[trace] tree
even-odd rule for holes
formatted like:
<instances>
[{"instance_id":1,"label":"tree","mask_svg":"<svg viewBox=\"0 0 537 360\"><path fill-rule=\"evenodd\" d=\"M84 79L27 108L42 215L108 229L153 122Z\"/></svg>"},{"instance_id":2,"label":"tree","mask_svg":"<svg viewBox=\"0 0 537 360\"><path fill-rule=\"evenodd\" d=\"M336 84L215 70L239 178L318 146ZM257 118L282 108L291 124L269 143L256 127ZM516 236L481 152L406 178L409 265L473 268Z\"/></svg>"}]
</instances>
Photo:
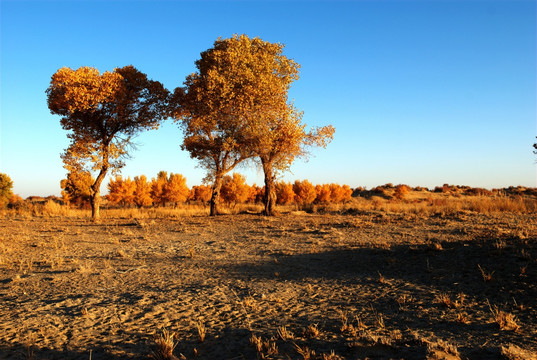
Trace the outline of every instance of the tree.
<instances>
[{"instance_id":1,"label":"tree","mask_svg":"<svg viewBox=\"0 0 537 360\"><path fill-rule=\"evenodd\" d=\"M135 188L134 193L134 202L139 209L143 207L152 205L151 192L151 185L147 181L145 174L140 176L135 176L134 179Z\"/></svg>"},{"instance_id":2,"label":"tree","mask_svg":"<svg viewBox=\"0 0 537 360\"><path fill-rule=\"evenodd\" d=\"M109 193L107 197L108 201L113 204L117 205L118 204L122 206L129 206L135 204L135 197L136 183L129 178L125 179L118 175L115 179L111 179L108 185Z\"/></svg>"},{"instance_id":3,"label":"tree","mask_svg":"<svg viewBox=\"0 0 537 360\"><path fill-rule=\"evenodd\" d=\"M257 158L264 172L265 191L264 200L266 215L272 215L277 197L275 191L275 179L280 172L286 171L297 157L308 157L307 148L313 146L325 147L332 139L334 131L333 126L326 126L305 131L306 125L302 123L302 112L298 111L288 100L288 91L292 82L298 79L299 65L282 54L284 45L266 42L258 38L250 39L245 34L228 40L232 43L234 51L240 54L241 63L237 65L242 71L233 77L241 89L248 88L248 105L244 110L244 118L247 122L245 139L245 145Z\"/></svg>"},{"instance_id":4,"label":"tree","mask_svg":"<svg viewBox=\"0 0 537 360\"><path fill-rule=\"evenodd\" d=\"M186 178L179 174L175 174L171 173L167 182L164 188L164 196L167 202L171 202L177 205L177 203L186 201L190 192L187 186L186 182Z\"/></svg>"},{"instance_id":5,"label":"tree","mask_svg":"<svg viewBox=\"0 0 537 360\"><path fill-rule=\"evenodd\" d=\"M295 194L295 202L301 205L306 205L311 204L315 200L317 195L314 186L307 180L299 181L297 179L293 185L293 190Z\"/></svg>"},{"instance_id":6,"label":"tree","mask_svg":"<svg viewBox=\"0 0 537 360\"><path fill-rule=\"evenodd\" d=\"M193 186L190 192L189 200L203 202L201 203L206 204L211 198L212 194L211 187L206 185L199 185L197 186Z\"/></svg>"},{"instance_id":7,"label":"tree","mask_svg":"<svg viewBox=\"0 0 537 360\"><path fill-rule=\"evenodd\" d=\"M11 179L8 175L1 173L0 174L0 208L2 208L6 206L9 202L13 194L12 190L13 186L13 183Z\"/></svg>"},{"instance_id":8,"label":"tree","mask_svg":"<svg viewBox=\"0 0 537 360\"><path fill-rule=\"evenodd\" d=\"M222 200L229 204L234 203L232 204L242 203L247 201L250 194L250 187L246 183L244 176L238 173L233 173L233 176L226 175L223 179L221 190L221 194Z\"/></svg>"},{"instance_id":9,"label":"tree","mask_svg":"<svg viewBox=\"0 0 537 360\"><path fill-rule=\"evenodd\" d=\"M157 175L157 179L153 178L151 184L151 190L150 192L153 203L157 204L157 206L164 206L167 200L166 195L166 188L168 181L167 171L160 171Z\"/></svg>"},{"instance_id":10,"label":"tree","mask_svg":"<svg viewBox=\"0 0 537 360\"><path fill-rule=\"evenodd\" d=\"M65 67L58 70L52 77L50 85L46 91L48 106L52 114L60 115L62 128L70 132L67 136L72 142L62 155L65 168L70 172L88 171L92 170L98 172L91 189L92 219L99 220L100 185L110 169L114 175L124 166L124 161L133 145L132 140L140 131L158 128L159 122L167 116L169 94L162 84L148 79L146 75L132 66L127 66L122 68L117 68L112 72L99 73L97 69L89 67L82 67L76 70Z\"/></svg>"},{"instance_id":11,"label":"tree","mask_svg":"<svg viewBox=\"0 0 537 360\"><path fill-rule=\"evenodd\" d=\"M265 192L264 187L260 187L255 184L254 184L250 187L249 191L249 195L247 201L251 203L262 203L263 201L263 197Z\"/></svg>"},{"instance_id":12,"label":"tree","mask_svg":"<svg viewBox=\"0 0 537 360\"><path fill-rule=\"evenodd\" d=\"M175 90L171 107L175 117L180 123L184 133L183 150L189 151L191 157L198 160L201 166L207 170L206 180L212 181L212 192L210 210L212 217L218 213L218 206L223 177L244 161L252 156L250 147L245 146L244 134L248 125L247 118L253 115L254 102L266 94L252 66L256 61L243 45L249 41L246 36L235 36L229 39L217 38L213 47L201 53L201 58L195 62L197 72L188 76L183 87Z\"/></svg>"},{"instance_id":13,"label":"tree","mask_svg":"<svg viewBox=\"0 0 537 360\"><path fill-rule=\"evenodd\" d=\"M95 181L90 172L86 171L76 171L67 173L67 178L60 181L61 193L63 200L68 204L73 204L80 208L87 206L90 202L91 196L91 186Z\"/></svg>"},{"instance_id":14,"label":"tree","mask_svg":"<svg viewBox=\"0 0 537 360\"><path fill-rule=\"evenodd\" d=\"M275 184L276 202L277 204L281 205L285 205L293 202L295 198L295 194L293 190L293 185L290 183L286 183L282 181Z\"/></svg>"},{"instance_id":15,"label":"tree","mask_svg":"<svg viewBox=\"0 0 537 360\"><path fill-rule=\"evenodd\" d=\"M331 188L329 184L325 184L321 185L317 185L315 186L316 196L315 202L318 203L328 204L331 200Z\"/></svg>"},{"instance_id":16,"label":"tree","mask_svg":"<svg viewBox=\"0 0 537 360\"><path fill-rule=\"evenodd\" d=\"M536 150L534 151L532 152L537 155L537 143L534 143L533 146Z\"/></svg>"}]
</instances>

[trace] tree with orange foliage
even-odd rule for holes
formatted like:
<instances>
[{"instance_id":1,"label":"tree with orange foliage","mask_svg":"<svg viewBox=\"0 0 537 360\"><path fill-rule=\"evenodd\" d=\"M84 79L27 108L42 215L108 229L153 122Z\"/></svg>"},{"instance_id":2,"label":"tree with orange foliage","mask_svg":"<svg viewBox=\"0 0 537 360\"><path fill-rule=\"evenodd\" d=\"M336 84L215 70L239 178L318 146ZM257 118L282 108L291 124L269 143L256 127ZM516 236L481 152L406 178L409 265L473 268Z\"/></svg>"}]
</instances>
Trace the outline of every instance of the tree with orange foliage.
<instances>
[{"instance_id":1,"label":"tree with orange foliage","mask_svg":"<svg viewBox=\"0 0 537 360\"><path fill-rule=\"evenodd\" d=\"M316 196L315 202L317 203L321 203L325 204L331 201L331 190L330 185L326 184L322 184L324 185L317 185L315 186Z\"/></svg>"},{"instance_id":2,"label":"tree with orange foliage","mask_svg":"<svg viewBox=\"0 0 537 360\"><path fill-rule=\"evenodd\" d=\"M297 179L293 185L293 190L295 194L295 202L301 205L306 205L311 204L315 200L317 195L314 186L307 180L299 181Z\"/></svg>"},{"instance_id":3,"label":"tree with orange foliage","mask_svg":"<svg viewBox=\"0 0 537 360\"><path fill-rule=\"evenodd\" d=\"M0 208L2 208L6 206L9 202L13 194L12 190L13 186L13 183L10 177L6 174L0 173Z\"/></svg>"},{"instance_id":4,"label":"tree with orange foliage","mask_svg":"<svg viewBox=\"0 0 537 360\"><path fill-rule=\"evenodd\" d=\"M232 204L242 203L246 202L250 194L249 187L246 183L244 176L238 173L233 173L232 176L226 175L223 179L221 190L221 196L223 201L229 204L234 203Z\"/></svg>"},{"instance_id":5,"label":"tree with orange foliage","mask_svg":"<svg viewBox=\"0 0 537 360\"><path fill-rule=\"evenodd\" d=\"M188 200L193 201L197 201L202 203L205 204L211 199L212 194L211 187L206 185L198 185L192 187Z\"/></svg>"},{"instance_id":6,"label":"tree with orange foliage","mask_svg":"<svg viewBox=\"0 0 537 360\"><path fill-rule=\"evenodd\" d=\"M213 47L201 53L201 58L195 62L197 72L187 76L184 88L177 88L174 93L171 106L175 119L180 122L184 135L184 139L181 148L188 151L191 157L198 160L201 166L207 170L206 180L212 181L212 192L210 208L210 216L217 215L223 177L252 155L250 149L244 145L243 139L246 126L246 118L251 112L251 103L254 99L259 83L255 81L255 75L250 67L250 63L235 38L229 39L217 39Z\"/></svg>"},{"instance_id":7,"label":"tree with orange foliage","mask_svg":"<svg viewBox=\"0 0 537 360\"><path fill-rule=\"evenodd\" d=\"M70 172L67 174L67 178L60 181L61 193L63 200L68 204L74 205L80 208L88 206L91 198L91 186L95 181L90 172L86 171L81 171L77 172Z\"/></svg>"},{"instance_id":8,"label":"tree with orange foliage","mask_svg":"<svg viewBox=\"0 0 537 360\"><path fill-rule=\"evenodd\" d=\"M82 67L76 70L65 67L58 70L52 77L50 85L46 91L48 106L51 112L62 117L60 122L64 130L71 131L68 135L71 143L62 156L64 166L69 172L96 171L97 175L91 189L92 219L97 220L100 216L100 186L109 170L116 174L124 165L124 160L128 155L129 149L133 146L131 139L140 132L144 130L157 128L161 120L167 117L168 92L159 82L148 80L147 76L132 66L127 66L122 68L117 68L112 72L99 73L97 69L89 67Z\"/></svg>"},{"instance_id":9,"label":"tree with orange foliage","mask_svg":"<svg viewBox=\"0 0 537 360\"><path fill-rule=\"evenodd\" d=\"M135 202L135 197L136 183L129 178L124 179L118 174L115 178L110 180L108 186L109 193L107 196L108 201L112 204L119 205L123 207L133 205Z\"/></svg>"},{"instance_id":10,"label":"tree with orange foliage","mask_svg":"<svg viewBox=\"0 0 537 360\"><path fill-rule=\"evenodd\" d=\"M166 171L160 171L157 175L157 179L153 178L151 182L151 189L150 193L153 203L159 206L164 206L166 202L166 188L168 181L168 176Z\"/></svg>"},{"instance_id":11,"label":"tree with orange foliage","mask_svg":"<svg viewBox=\"0 0 537 360\"><path fill-rule=\"evenodd\" d=\"M246 200L250 203L262 203L263 201L264 194L265 192L264 187L260 187L255 184L251 186L250 186L248 199Z\"/></svg>"},{"instance_id":12,"label":"tree with orange foliage","mask_svg":"<svg viewBox=\"0 0 537 360\"><path fill-rule=\"evenodd\" d=\"M175 174L171 173L164 188L164 194L166 201L174 203L174 207L176 207L177 203L186 201L190 192L187 186L186 182L186 178L180 174Z\"/></svg>"},{"instance_id":13,"label":"tree with orange foliage","mask_svg":"<svg viewBox=\"0 0 537 360\"><path fill-rule=\"evenodd\" d=\"M292 82L298 79L299 64L283 55L284 45L277 43L270 43L257 38L250 39L245 35L236 36L231 39L225 40L230 43L233 54L237 54L237 64L232 67L229 78L234 83L229 87L233 93L238 88L246 101L240 116L246 123L245 131L238 140L243 142L245 148L250 150L257 158L264 172L265 191L264 200L266 215L272 215L277 197L275 191L275 179L280 172L286 171L297 157L308 157L307 148L313 146L325 147L332 140L334 129L331 125L305 131L306 125L302 123L302 113L295 108L292 103L288 103L288 91Z\"/></svg>"},{"instance_id":14,"label":"tree with orange foliage","mask_svg":"<svg viewBox=\"0 0 537 360\"><path fill-rule=\"evenodd\" d=\"M276 202L279 205L285 205L293 202L295 198L295 194L293 190L293 185L290 183L286 183L282 181L275 184Z\"/></svg>"},{"instance_id":15,"label":"tree with orange foliage","mask_svg":"<svg viewBox=\"0 0 537 360\"><path fill-rule=\"evenodd\" d=\"M348 185L344 185L342 186L338 184L333 184L333 183L329 185L330 193L330 201L333 203L341 203L349 200L352 196L352 191Z\"/></svg>"},{"instance_id":16,"label":"tree with orange foliage","mask_svg":"<svg viewBox=\"0 0 537 360\"><path fill-rule=\"evenodd\" d=\"M345 202L351 200L353 192L349 185L344 184L344 185L341 186L341 191L340 196L339 198L340 202Z\"/></svg>"},{"instance_id":17,"label":"tree with orange foliage","mask_svg":"<svg viewBox=\"0 0 537 360\"><path fill-rule=\"evenodd\" d=\"M149 184L145 175L135 176L134 179L135 188L134 193L134 202L137 207L140 208L152 205L151 190L151 184Z\"/></svg>"}]
</instances>

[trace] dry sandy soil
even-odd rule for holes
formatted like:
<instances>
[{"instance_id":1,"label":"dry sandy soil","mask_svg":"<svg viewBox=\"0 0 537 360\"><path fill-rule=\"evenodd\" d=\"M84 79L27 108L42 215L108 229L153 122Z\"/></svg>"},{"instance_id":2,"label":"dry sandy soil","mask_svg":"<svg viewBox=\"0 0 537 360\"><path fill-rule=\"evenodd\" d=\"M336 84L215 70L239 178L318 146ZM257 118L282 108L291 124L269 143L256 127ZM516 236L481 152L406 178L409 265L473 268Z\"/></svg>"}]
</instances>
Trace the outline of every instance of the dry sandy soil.
<instances>
[{"instance_id":1,"label":"dry sandy soil","mask_svg":"<svg viewBox=\"0 0 537 360\"><path fill-rule=\"evenodd\" d=\"M191 359L249 359L264 358L287 359L387 359L499 359L532 358L537 352L537 220L535 215L461 213L457 215L422 217L373 211L341 215L291 213L272 218L246 214L211 218L203 216L160 219L105 219L98 225L86 219L62 217L0 217L0 359L147 359L155 356L155 338L166 330L175 334L175 357ZM205 328L205 339L201 340L198 328Z\"/></svg>"}]
</instances>

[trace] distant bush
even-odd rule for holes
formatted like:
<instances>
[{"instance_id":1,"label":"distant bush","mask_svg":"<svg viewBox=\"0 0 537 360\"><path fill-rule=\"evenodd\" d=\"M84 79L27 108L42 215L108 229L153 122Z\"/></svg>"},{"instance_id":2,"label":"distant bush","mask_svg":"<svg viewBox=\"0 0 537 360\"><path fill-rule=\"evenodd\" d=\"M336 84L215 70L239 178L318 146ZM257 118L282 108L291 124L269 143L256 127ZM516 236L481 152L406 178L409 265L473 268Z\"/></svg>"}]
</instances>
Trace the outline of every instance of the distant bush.
<instances>
[{"instance_id":1,"label":"distant bush","mask_svg":"<svg viewBox=\"0 0 537 360\"><path fill-rule=\"evenodd\" d=\"M212 193L212 189L210 186L206 185L196 185L198 186L193 186L190 191L190 194L188 200L189 201L199 202L205 204L211 199Z\"/></svg>"},{"instance_id":2,"label":"distant bush","mask_svg":"<svg viewBox=\"0 0 537 360\"><path fill-rule=\"evenodd\" d=\"M313 203L316 198L317 194L316 195L315 187L307 180L299 181L297 179L293 185L293 190L295 194L295 203L302 205L308 205Z\"/></svg>"},{"instance_id":3,"label":"distant bush","mask_svg":"<svg viewBox=\"0 0 537 360\"><path fill-rule=\"evenodd\" d=\"M220 193L221 199L226 203L235 205L239 203L243 203L247 201L250 194L249 187L246 183L245 177L238 173L233 173L231 177L228 175L224 176Z\"/></svg>"},{"instance_id":4,"label":"distant bush","mask_svg":"<svg viewBox=\"0 0 537 360\"><path fill-rule=\"evenodd\" d=\"M404 184L400 184L395 187L394 196L395 198L399 200L403 200L409 192L410 191L410 187L409 186Z\"/></svg>"},{"instance_id":5,"label":"distant bush","mask_svg":"<svg viewBox=\"0 0 537 360\"><path fill-rule=\"evenodd\" d=\"M294 202L295 197L295 193L293 190L293 186L291 183L279 182L275 185L276 194L277 198L276 203L279 205L285 205Z\"/></svg>"},{"instance_id":6,"label":"distant bush","mask_svg":"<svg viewBox=\"0 0 537 360\"><path fill-rule=\"evenodd\" d=\"M0 208L4 207L8 204L10 199L13 194L12 192L13 184L12 180L11 179L8 175L1 173L0 174Z\"/></svg>"}]
</instances>

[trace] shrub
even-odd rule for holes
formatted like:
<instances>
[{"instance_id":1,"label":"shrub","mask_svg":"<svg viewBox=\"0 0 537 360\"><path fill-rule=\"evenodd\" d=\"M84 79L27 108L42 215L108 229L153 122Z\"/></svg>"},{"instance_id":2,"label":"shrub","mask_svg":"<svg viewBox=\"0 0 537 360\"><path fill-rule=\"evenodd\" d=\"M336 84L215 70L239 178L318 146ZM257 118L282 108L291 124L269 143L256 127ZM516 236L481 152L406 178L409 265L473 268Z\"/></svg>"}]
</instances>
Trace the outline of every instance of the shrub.
<instances>
[{"instance_id":1,"label":"shrub","mask_svg":"<svg viewBox=\"0 0 537 360\"><path fill-rule=\"evenodd\" d=\"M279 205L283 205L288 204L293 202L295 197L295 194L293 190L293 186L291 183L279 182L277 182L275 187L277 199L276 202Z\"/></svg>"},{"instance_id":2,"label":"shrub","mask_svg":"<svg viewBox=\"0 0 537 360\"><path fill-rule=\"evenodd\" d=\"M220 195L223 201L229 204L234 203L232 204L242 203L246 202L250 196L249 187L246 183L243 175L234 172L232 176L226 175L223 179Z\"/></svg>"},{"instance_id":3,"label":"shrub","mask_svg":"<svg viewBox=\"0 0 537 360\"><path fill-rule=\"evenodd\" d=\"M293 186L293 190L295 194L295 202L301 205L305 205L312 204L316 197L316 193L315 188L307 179L302 181L296 180Z\"/></svg>"}]
</instances>

